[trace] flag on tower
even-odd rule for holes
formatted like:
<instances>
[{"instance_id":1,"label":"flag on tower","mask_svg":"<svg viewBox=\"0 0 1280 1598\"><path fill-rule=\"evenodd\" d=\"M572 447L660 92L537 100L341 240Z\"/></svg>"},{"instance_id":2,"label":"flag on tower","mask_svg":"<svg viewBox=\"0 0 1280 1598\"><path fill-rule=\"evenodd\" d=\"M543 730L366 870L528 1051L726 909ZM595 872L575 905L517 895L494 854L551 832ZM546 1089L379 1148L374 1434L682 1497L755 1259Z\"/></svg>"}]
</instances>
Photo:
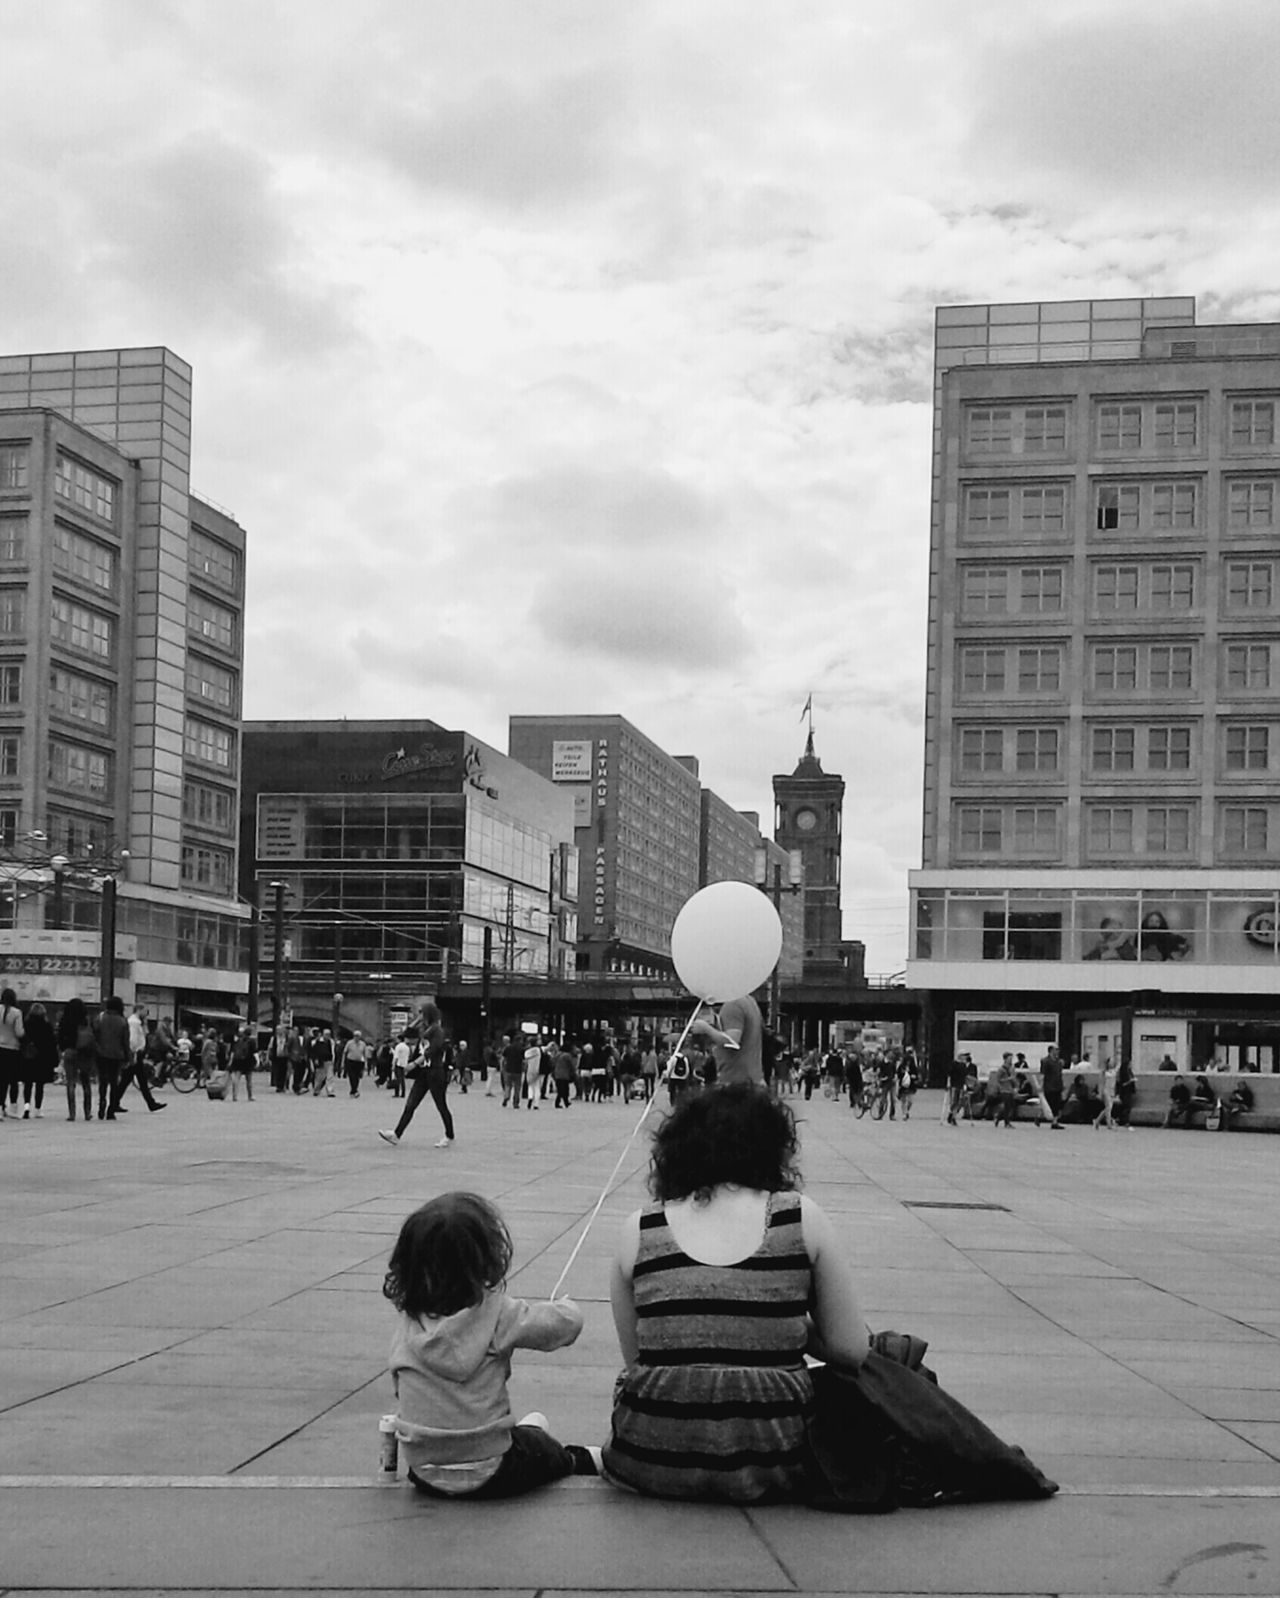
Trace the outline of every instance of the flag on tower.
<instances>
[{"instance_id":1,"label":"flag on tower","mask_svg":"<svg viewBox=\"0 0 1280 1598\"><path fill-rule=\"evenodd\" d=\"M800 720L803 721L807 715L811 714L812 706L812 694L810 693L802 710Z\"/></svg>"}]
</instances>

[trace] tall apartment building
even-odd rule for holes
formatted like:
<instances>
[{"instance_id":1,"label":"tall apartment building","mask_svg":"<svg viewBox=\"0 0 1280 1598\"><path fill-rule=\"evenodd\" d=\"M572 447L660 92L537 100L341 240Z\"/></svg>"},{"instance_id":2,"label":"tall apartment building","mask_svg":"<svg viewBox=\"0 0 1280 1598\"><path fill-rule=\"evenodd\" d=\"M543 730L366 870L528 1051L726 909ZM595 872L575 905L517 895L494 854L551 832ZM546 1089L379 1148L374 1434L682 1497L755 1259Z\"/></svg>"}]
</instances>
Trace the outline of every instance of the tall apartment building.
<instances>
[{"instance_id":1,"label":"tall apartment building","mask_svg":"<svg viewBox=\"0 0 1280 1598\"><path fill-rule=\"evenodd\" d=\"M1280 325L1196 326L1194 300L1175 298L941 308L937 313L923 869L913 874L910 982L932 993L932 1049L1022 1047L1039 1052L1045 1040L1150 1067L1169 1053L1181 1067L1280 1068Z\"/></svg>"},{"instance_id":2,"label":"tall apartment building","mask_svg":"<svg viewBox=\"0 0 1280 1598\"><path fill-rule=\"evenodd\" d=\"M720 880L754 881L757 849L765 849L770 877L775 863L786 865L786 855L759 835L758 818L737 812L700 784L698 760L691 756L672 757L620 715L512 716L509 720L509 755L573 795L576 843L581 857L578 964L582 971L661 977L671 974L670 932L681 907L701 886ZM800 962L802 920L798 904L781 906L784 934L781 970L789 980Z\"/></svg>"},{"instance_id":3,"label":"tall apartment building","mask_svg":"<svg viewBox=\"0 0 1280 1598\"><path fill-rule=\"evenodd\" d=\"M97 997L101 985L164 1015L229 1012L245 989L243 931L246 914L235 895L245 537L235 519L189 490L191 368L166 348L146 348L0 357L0 978L28 998ZM115 901L115 940L100 922L112 896Z\"/></svg>"}]
</instances>

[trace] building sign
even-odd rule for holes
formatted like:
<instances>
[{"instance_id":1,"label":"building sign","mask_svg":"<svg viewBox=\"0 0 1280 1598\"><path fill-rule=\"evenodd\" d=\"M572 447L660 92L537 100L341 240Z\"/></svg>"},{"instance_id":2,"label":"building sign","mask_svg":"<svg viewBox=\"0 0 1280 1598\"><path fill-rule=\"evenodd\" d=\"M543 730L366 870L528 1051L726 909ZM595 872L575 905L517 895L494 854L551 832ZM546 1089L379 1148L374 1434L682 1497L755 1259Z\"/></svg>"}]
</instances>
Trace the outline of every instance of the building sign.
<instances>
[{"instance_id":1,"label":"building sign","mask_svg":"<svg viewBox=\"0 0 1280 1598\"><path fill-rule=\"evenodd\" d=\"M590 782L592 774L592 740L557 740L552 742L552 762L551 781L558 783L577 783Z\"/></svg>"},{"instance_id":2,"label":"building sign","mask_svg":"<svg viewBox=\"0 0 1280 1598\"><path fill-rule=\"evenodd\" d=\"M474 744L467 744L463 758L463 771L466 782L495 800L499 798L499 791L487 783L486 774L479 748Z\"/></svg>"},{"instance_id":3,"label":"building sign","mask_svg":"<svg viewBox=\"0 0 1280 1598\"><path fill-rule=\"evenodd\" d=\"M581 785L568 790L573 796L573 824L575 828L584 828L590 826L592 817L592 788L588 785Z\"/></svg>"},{"instance_id":4,"label":"building sign","mask_svg":"<svg viewBox=\"0 0 1280 1598\"><path fill-rule=\"evenodd\" d=\"M386 753L379 765L361 770L338 772L337 781L344 786L357 786L405 778L421 773L455 769L458 762L458 750L451 748L444 748L425 740L414 748L400 745Z\"/></svg>"},{"instance_id":5,"label":"building sign","mask_svg":"<svg viewBox=\"0 0 1280 1598\"><path fill-rule=\"evenodd\" d=\"M303 854L303 828L301 807L295 802L282 802L261 798L259 804L257 855L261 859L297 859Z\"/></svg>"},{"instance_id":6,"label":"building sign","mask_svg":"<svg viewBox=\"0 0 1280 1598\"><path fill-rule=\"evenodd\" d=\"M11 954L2 956L4 972L22 975L36 975L53 974L83 976L98 976L101 970L101 957L69 954L42 954L28 955ZM129 976L132 966L131 962L117 960L115 966L116 975Z\"/></svg>"},{"instance_id":7,"label":"building sign","mask_svg":"<svg viewBox=\"0 0 1280 1598\"><path fill-rule=\"evenodd\" d=\"M609 788L609 745L607 740L601 739L597 748L594 772L593 798L600 815L601 826L595 851L593 887L593 920L597 925L606 923L607 888L607 853L603 838L604 810L607 804Z\"/></svg>"}]
</instances>

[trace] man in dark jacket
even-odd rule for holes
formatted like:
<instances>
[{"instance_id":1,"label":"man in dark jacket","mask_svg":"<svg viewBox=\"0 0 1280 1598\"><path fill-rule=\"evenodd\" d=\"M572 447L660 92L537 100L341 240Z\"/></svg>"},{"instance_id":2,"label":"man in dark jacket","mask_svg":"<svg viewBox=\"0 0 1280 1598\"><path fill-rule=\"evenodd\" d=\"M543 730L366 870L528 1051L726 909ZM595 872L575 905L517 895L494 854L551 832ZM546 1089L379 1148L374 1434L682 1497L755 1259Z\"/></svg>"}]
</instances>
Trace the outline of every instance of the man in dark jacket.
<instances>
[{"instance_id":1,"label":"man in dark jacket","mask_svg":"<svg viewBox=\"0 0 1280 1598\"><path fill-rule=\"evenodd\" d=\"M114 995L107 999L93 1026L97 1055L98 1093L98 1119L116 1119L116 1092L121 1072L131 1056L128 1022L125 1018L123 1000Z\"/></svg>"}]
</instances>

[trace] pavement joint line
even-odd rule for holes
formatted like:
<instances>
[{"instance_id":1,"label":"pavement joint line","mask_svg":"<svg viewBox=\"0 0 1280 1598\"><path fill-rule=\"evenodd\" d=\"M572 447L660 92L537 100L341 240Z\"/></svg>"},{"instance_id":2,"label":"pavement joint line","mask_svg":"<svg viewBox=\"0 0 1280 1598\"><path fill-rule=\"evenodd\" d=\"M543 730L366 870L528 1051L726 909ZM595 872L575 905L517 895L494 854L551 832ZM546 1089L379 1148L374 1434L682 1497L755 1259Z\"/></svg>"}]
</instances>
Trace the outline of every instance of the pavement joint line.
<instances>
[{"instance_id":1,"label":"pavement joint line","mask_svg":"<svg viewBox=\"0 0 1280 1598\"><path fill-rule=\"evenodd\" d=\"M405 1477L389 1474L385 1476L280 1476L82 1475L0 1475L0 1491L11 1489L143 1490L381 1490L409 1485ZM1183 1499L1280 1499L1280 1484L1187 1486L1130 1484L1060 1485L1058 1497L1118 1498L1131 1497ZM570 1477L551 1485L548 1491L609 1489L609 1485L597 1477ZM630 1501L633 1494L618 1494Z\"/></svg>"}]
</instances>

